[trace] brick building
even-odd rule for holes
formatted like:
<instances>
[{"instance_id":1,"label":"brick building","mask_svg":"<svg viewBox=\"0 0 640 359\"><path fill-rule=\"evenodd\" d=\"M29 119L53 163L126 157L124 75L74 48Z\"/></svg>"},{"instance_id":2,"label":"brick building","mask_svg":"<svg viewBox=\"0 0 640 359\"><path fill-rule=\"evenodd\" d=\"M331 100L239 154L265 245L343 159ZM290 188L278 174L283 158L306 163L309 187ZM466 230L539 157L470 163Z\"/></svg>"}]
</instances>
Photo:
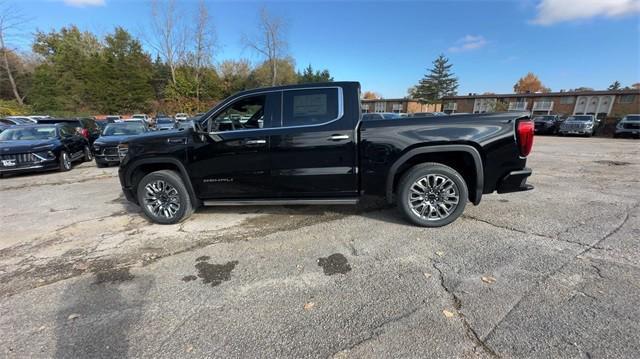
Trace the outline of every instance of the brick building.
<instances>
[{"instance_id":1,"label":"brick building","mask_svg":"<svg viewBox=\"0 0 640 359\"><path fill-rule=\"evenodd\" d=\"M405 113L428 112L436 112L441 111L441 104L420 104L417 100L404 98L398 99L362 99L361 102L362 113L384 112Z\"/></svg>"},{"instance_id":2,"label":"brick building","mask_svg":"<svg viewBox=\"0 0 640 359\"><path fill-rule=\"evenodd\" d=\"M472 94L465 96L453 96L443 98L443 112L452 113L480 113L500 111L527 111L536 114L558 114L563 116L581 114L593 114L601 118L607 118L612 117L619 118L631 113L640 113L640 89L628 89L626 90L602 91L560 92L516 94L488 94L482 95Z\"/></svg>"}]
</instances>

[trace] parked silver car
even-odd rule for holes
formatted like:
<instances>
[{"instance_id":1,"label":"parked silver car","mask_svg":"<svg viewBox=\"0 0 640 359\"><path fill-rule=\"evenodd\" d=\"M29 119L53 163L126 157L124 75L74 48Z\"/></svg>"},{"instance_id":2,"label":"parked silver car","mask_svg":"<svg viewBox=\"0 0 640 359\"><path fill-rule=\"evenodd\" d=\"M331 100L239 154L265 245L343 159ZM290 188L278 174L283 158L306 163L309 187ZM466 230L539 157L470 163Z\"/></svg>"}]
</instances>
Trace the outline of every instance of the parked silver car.
<instances>
[{"instance_id":1,"label":"parked silver car","mask_svg":"<svg viewBox=\"0 0 640 359\"><path fill-rule=\"evenodd\" d=\"M628 136L633 137L640 138L640 114L629 114L619 121L617 125L614 133L614 137L623 137Z\"/></svg>"},{"instance_id":2,"label":"parked silver car","mask_svg":"<svg viewBox=\"0 0 640 359\"><path fill-rule=\"evenodd\" d=\"M596 129L599 122L593 115L574 115L569 117L561 123L558 133L560 135L582 135L591 136L595 134Z\"/></svg>"}]
</instances>

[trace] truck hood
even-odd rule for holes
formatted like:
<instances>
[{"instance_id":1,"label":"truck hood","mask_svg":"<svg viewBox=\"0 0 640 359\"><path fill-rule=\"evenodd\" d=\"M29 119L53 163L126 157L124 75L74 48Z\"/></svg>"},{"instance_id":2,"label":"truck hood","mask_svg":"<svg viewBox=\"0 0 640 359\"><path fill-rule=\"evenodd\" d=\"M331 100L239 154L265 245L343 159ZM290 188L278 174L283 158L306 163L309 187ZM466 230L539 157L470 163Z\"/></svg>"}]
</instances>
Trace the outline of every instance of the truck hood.
<instances>
[{"instance_id":1,"label":"truck hood","mask_svg":"<svg viewBox=\"0 0 640 359\"><path fill-rule=\"evenodd\" d=\"M45 151L51 150L59 145L59 141L56 138L51 140L9 140L0 142L0 155L11 154Z\"/></svg>"}]
</instances>

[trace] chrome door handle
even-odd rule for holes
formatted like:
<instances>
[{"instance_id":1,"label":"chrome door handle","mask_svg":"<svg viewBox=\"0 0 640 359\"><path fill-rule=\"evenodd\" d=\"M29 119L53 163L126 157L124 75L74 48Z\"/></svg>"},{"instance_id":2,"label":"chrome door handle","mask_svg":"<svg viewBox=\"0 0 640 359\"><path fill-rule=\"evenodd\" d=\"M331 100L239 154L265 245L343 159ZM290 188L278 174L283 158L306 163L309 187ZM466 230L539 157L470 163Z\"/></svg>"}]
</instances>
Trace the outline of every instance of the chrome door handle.
<instances>
[{"instance_id":1,"label":"chrome door handle","mask_svg":"<svg viewBox=\"0 0 640 359\"><path fill-rule=\"evenodd\" d=\"M266 140L247 140L245 143L245 144L250 145L262 144L266 144Z\"/></svg>"},{"instance_id":2,"label":"chrome door handle","mask_svg":"<svg viewBox=\"0 0 640 359\"><path fill-rule=\"evenodd\" d=\"M349 139L349 135L332 135L329 139L329 140L336 141Z\"/></svg>"}]
</instances>

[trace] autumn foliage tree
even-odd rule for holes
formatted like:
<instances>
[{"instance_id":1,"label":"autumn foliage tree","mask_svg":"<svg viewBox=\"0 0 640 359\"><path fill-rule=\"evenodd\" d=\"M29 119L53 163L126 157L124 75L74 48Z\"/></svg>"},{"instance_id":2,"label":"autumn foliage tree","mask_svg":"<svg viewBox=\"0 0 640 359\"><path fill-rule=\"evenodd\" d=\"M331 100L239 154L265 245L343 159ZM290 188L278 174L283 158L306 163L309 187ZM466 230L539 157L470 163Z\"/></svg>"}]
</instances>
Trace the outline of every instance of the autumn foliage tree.
<instances>
[{"instance_id":1,"label":"autumn foliage tree","mask_svg":"<svg viewBox=\"0 0 640 359\"><path fill-rule=\"evenodd\" d=\"M518 80L514 87L514 93L527 93L546 92L550 92L549 88L545 87L537 76L531 72Z\"/></svg>"},{"instance_id":2,"label":"autumn foliage tree","mask_svg":"<svg viewBox=\"0 0 640 359\"><path fill-rule=\"evenodd\" d=\"M372 91L365 91L362 96L364 100L365 99L379 99L381 98L380 95Z\"/></svg>"}]
</instances>

